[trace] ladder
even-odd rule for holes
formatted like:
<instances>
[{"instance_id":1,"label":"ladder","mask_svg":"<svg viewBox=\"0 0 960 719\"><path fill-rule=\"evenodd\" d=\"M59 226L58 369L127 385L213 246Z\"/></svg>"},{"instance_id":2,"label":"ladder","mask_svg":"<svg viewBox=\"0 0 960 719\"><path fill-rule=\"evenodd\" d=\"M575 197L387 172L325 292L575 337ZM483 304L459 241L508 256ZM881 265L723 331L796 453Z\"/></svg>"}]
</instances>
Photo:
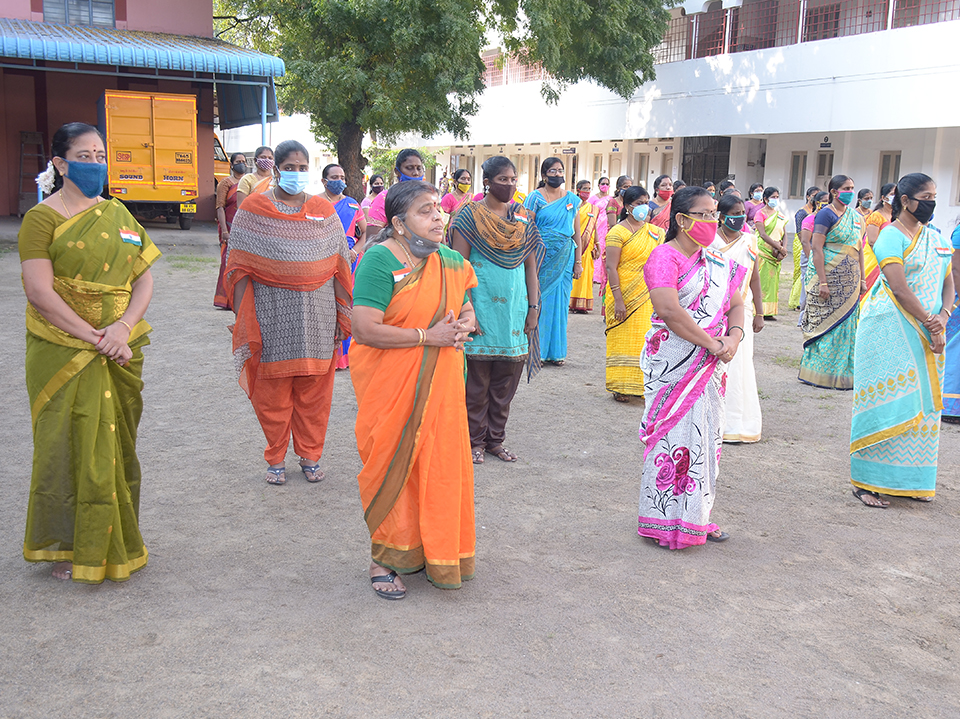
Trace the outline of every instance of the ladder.
<instances>
[{"instance_id":1,"label":"ladder","mask_svg":"<svg viewBox=\"0 0 960 719\"><path fill-rule=\"evenodd\" d=\"M20 163L18 216L22 217L28 210L37 204L41 195L35 181L36 175L46 170L47 160L44 148L43 134L39 132L22 132L20 134Z\"/></svg>"}]
</instances>

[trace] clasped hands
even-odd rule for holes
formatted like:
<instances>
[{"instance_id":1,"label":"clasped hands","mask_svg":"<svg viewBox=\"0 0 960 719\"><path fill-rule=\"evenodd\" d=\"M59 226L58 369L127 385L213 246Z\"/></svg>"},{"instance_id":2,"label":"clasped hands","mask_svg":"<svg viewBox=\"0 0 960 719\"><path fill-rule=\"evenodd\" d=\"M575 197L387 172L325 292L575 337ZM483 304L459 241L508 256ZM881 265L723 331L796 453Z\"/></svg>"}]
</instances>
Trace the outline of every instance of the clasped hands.
<instances>
[{"instance_id":1,"label":"clasped hands","mask_svg":"<svg viewBox=\"0 0 960 719\"><path fill-rule=\"evenodd\" d=\"M427 330L428 345L444 347L452 347L457 350L462 350L464 343L473 340L469 335L477 329L474 318L457 319L451 309L444 318Z\"/></svg>"},{"instance_id":2,"label":"clasped hands","mask_svg":"<svg viewBox=\"0 0 960 719\"><path fill-rule=\"evenodd\" d=\"M945 323L940 314L936 314L930 313L926 319L922 322L923 326L930 332L931 338L931 349L934 354L939 354L943 352L946 344Z\"/></svg>"},{"instance_id":3,"label":"clasped hands","mask_svg":"<svg viewBox=\"0 0 960 719\"><path fill-rule=\"evenodd\" d=\"M98 352L124 367L132 357L132 350L128 344L131 331L127 326L120 322L115 322L101 329L93 329L93 333L98 339L93 343Z\"/></svg>"},{"instance_id":4,"label":"clasped hands","mask_svg":"<svg viewBox=\"0 0 960 719\"><path fill-rule=\"evenodd\" d=\"M718 357L722 362L728 363L732 360L736 353L740 343L740 339L725 335L723 336L714 338L720 344L712 344L708 350L712 355Z\"/></svg>"}]
</instances>

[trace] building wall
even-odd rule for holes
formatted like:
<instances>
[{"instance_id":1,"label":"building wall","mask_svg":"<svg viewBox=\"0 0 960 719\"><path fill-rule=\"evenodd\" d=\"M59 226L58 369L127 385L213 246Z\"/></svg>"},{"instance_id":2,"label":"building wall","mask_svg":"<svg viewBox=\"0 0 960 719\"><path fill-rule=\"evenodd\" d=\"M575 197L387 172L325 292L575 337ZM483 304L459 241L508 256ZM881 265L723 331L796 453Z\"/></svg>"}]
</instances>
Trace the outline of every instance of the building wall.
<instances>
[{"instance_id":1,"label":"building wall","mask_svg":"<svg viewBox=\"0 0 960 719\"><path fill-rule=\"evenodd\" d=\"M126 0L126 29L206 37L213 37L212 0Z\"/></svg>"},{"instance_id":2,"label":"building wall","mask_svg":"<svg viewBox=\"0 0 960 719\"><path fill-rule=\"evenodd\" d=\"M30 20L35 19L31 10L31 0L3 0L0 16L7 18L13 19Z\"/></svg>"}]
</instances>

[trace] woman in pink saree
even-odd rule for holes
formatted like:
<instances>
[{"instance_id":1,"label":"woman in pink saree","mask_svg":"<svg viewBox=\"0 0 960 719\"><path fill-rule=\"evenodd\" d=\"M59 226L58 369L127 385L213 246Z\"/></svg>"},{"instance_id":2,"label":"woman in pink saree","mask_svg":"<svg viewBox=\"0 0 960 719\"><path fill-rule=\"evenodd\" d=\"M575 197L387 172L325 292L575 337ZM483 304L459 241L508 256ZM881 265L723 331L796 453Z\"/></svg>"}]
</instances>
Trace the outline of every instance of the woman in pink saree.
<instances>
[{"instance_id":1,"label":"woman in pink saree","mask_svg":"<svg viewBox=\"0 0 960 719\"><path fill-rule=\"evenodd\" d=\"M644 378L646 412L640 432L644 453L637 532L665 548L680 549L711 541L720 542L730 537L710 521L718 479L723 430L726 366L733 358L744 335L742 294L738 292L747 269L708 249L717 232L716 204L704 188L687 186L673 195L669 227L664 244L653 250L643 271L655 312L641 360Z\"/></svg>"}]
</instances>

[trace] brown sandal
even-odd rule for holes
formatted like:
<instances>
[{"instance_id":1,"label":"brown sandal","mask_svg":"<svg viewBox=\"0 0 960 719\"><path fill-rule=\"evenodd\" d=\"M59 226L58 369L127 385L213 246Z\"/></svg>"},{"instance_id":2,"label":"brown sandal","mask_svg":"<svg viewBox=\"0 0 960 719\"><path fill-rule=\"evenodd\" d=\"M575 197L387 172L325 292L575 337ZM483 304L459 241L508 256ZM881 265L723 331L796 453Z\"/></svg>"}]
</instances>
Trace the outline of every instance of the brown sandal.
<instances>
[{"instance_id":1,"label":"brown sandal","mask_svg":"<svg viewBox=\"0 0 960 719\"><path fill-rule=\"evenodd\" d=\"M486 451L504 462L516 462L518 458L515 454L506 450L502 445L499 445L494 447L485 449Z\"/></svg>"},{"instance_id":2,"label":"brown sandal","mask_svg":"<svg viewBox=\"0 0 960 719\"><path fill-rule=\"evenodd\" d=\"M480 450L473 450L472 455L472 460L475 465L483 464L484 460L484 452L481 448Z\"/></svg>"}]
</instances>

